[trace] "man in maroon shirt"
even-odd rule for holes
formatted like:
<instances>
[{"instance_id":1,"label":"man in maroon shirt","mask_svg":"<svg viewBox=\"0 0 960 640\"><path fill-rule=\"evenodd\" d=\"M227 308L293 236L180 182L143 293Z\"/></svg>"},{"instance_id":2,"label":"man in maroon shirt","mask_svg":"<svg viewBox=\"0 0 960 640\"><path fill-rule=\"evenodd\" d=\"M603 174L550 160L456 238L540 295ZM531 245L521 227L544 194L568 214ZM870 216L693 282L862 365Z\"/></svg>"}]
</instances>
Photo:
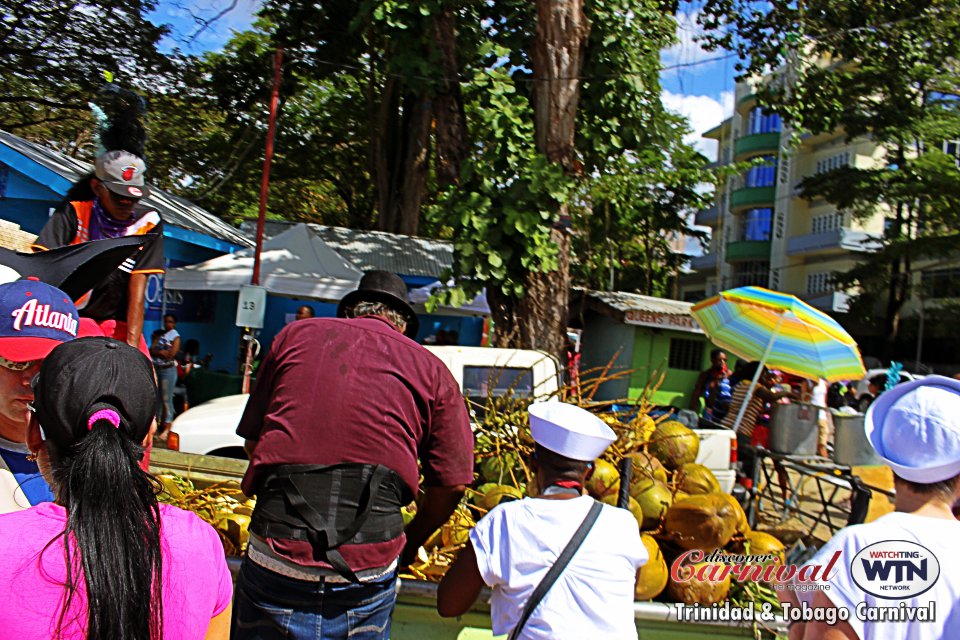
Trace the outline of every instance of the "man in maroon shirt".
<instances>
[{"instance_id":1,"label":"man in maroon shirt","mask_svg":"<svg viewBox=\"0 0 960 640\"><path fill-rule=\"evenodd\" d=\"M473 477L473 439L464 400L454 378L441 361L411 339L417 332L417 317L407 301L404 282L394 274L372 270L340 304L337 318L312 318L289 324L277 335L263 363L237 431L246 441L251 461L243 481L243 491L258 498L251 525L250 544L237 581L233 629L236 638L278 637L376 639L389 637L398 566L411 562L426 538L449 518ZM404 531L400 508L418 494L421 473L425 489L415 518Z\"/></svg>"}]
</instances>

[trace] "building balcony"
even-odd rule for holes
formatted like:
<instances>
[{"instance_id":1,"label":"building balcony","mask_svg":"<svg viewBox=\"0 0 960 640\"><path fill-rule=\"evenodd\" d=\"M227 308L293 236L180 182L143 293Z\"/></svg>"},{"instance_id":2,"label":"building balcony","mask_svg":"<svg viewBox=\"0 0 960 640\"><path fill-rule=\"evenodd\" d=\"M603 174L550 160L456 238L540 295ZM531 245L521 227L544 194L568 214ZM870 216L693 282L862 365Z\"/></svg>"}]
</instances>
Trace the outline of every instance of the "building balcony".
<instances>
[{"instance_id":1,"label":"building balcony","mask_svg":"<svg viewBox=\"0 0 960 640\"><path fill-rule=\"evenodd\" d=\"M771 245L770 241L749 241L728 242L726 249L726 261L730 263L757 260L768 260L770 257Z\"/></svg>"},{"instance_id":2,"label":"building balcony","mask_svg":"<svg viewBox=\"0 0 960 640\"><path fill-rule=\"evenodd\" d=\"M714 272L717 268L717 255L714 253L693 257L690 261L689 268L694 271L699 272Z\"/></svg>"},{"instance_id":3,"label":"building balcony","mask_svg":"<svg viewBox=\"0 0 960 640\"><path fill-rule=\"evenodd\" d=\"M808 294L804 294L799 297L812 306L826 312L845 313L849 310L850 296L846 293L837 291L835 292L829 292Z\"/></svg>"},{"instance_id":4,"label":"building balcony","mask_svg":"<svg viewBox=\"0 0 960 640\"><path fill-rule=\"evenodd\" d=\"M736 160L741 160L751 155L776 153L779 148L780 132L770 132L742 136L735 141L734 146L734 154Z\"/></svg>"},{"instance_id":5,"label":"building balcony","mask_svg":"<svg viewBox=\"0 0 960 640\"><path fill-rule=\"evenodd\" d=\"M797 236L787 239L787 255L807 255L840 251L861 252L875 251L880 246L876 238L862 231L841 228L828 231Z\"/></svg>"},{"instance_id":6,"label":"building balcony","mask_svg":"<svg viewBox=\"0 0 960 640\"><path fill-rule=\"evenodd\" d=\"M720 218L719 208L715 205L714 206L698 211L695 216L695 225L714 227L717 224Z\"/></svg>"},{"instance_id":7,"label":"building balcony","mask_svg":"<svg viewBox=\"0 0 960 640\"><path fill-rule=\"evenodd\" d=\"M746 187L737 189L731 193L731 207L735 209L764 206L774 207L776 192L775 187L771 186L767 187Z\"/></svg>"}]
</instances>

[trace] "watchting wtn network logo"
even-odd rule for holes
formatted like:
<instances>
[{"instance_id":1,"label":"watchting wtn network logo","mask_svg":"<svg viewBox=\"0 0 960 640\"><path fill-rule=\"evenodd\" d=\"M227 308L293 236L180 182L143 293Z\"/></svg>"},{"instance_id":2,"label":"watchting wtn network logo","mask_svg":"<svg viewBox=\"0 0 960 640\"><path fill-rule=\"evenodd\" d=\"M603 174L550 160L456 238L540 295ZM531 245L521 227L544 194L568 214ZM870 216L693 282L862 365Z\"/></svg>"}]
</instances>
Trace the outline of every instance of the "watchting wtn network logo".
<instances>
[{"instance_id":1,"label":"watchting wtn network logo","mask_svg":"<svg viewBox=\"0 0 960 640\"><path fill-rule=\"evenodd\" d=\"M928 549L914 542L899 540L892 540L875 543L861 549L854 558L851 564L851 575L857 586L865 592L880 598L889 599L906 599L920 595L934 586L940 576L940 565L934 554Z\"/></svg>"}]
</instances>

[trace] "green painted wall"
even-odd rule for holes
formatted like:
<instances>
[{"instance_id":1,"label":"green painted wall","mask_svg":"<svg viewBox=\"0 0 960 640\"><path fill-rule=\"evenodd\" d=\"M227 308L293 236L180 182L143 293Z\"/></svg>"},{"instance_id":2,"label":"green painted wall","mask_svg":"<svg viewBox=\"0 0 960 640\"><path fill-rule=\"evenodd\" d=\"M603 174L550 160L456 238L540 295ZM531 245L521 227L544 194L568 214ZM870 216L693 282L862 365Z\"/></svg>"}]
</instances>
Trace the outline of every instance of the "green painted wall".
<instances>
[{"instance_id":1,"label":"green painted wall","mask_svg":"<svg viewBox=\"0 0 960 640\"><path fill-rule=\"evenodd\" d=\"M663 382L653 396L652 400L654 404L674 406L687 409L692 391L700 372L709 367L709 353L713 346L705 337L697 334L640 327L634 327L635 332L632 367L634 371L630 380L630 398L636 398L642 394L655 370L659 367L666 371ZM703 356L698 370L668 369L671 338L698 341L703 343Z\"/></svg>"}]
</instances>

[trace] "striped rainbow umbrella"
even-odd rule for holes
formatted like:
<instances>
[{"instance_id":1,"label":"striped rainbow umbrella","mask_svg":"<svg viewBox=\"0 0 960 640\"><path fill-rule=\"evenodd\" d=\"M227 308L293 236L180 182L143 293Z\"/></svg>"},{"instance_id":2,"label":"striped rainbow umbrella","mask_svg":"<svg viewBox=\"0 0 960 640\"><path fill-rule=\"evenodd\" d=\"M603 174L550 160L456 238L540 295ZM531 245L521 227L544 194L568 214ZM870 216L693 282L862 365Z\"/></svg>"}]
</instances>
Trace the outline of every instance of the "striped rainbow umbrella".
<instances>
[{"instance_id":1,"label":"striped rainbow umbrella","mask_svg":"<svg viewBox=\"0 0 960 640\"><path fill-rule=\"evenodd\" d=\"M722 292L693 306L691 312L710 339L716 344L742 358L759 361L763 365L807 378L824 378L829 381L858 379L865 375L865 369L856 342L834 319L792 295L757 287L742 287ZM746 408L762 367L757 370L741 412ZM737 418L737 427L742 415Z\"/></svg>"}]
</instances>

